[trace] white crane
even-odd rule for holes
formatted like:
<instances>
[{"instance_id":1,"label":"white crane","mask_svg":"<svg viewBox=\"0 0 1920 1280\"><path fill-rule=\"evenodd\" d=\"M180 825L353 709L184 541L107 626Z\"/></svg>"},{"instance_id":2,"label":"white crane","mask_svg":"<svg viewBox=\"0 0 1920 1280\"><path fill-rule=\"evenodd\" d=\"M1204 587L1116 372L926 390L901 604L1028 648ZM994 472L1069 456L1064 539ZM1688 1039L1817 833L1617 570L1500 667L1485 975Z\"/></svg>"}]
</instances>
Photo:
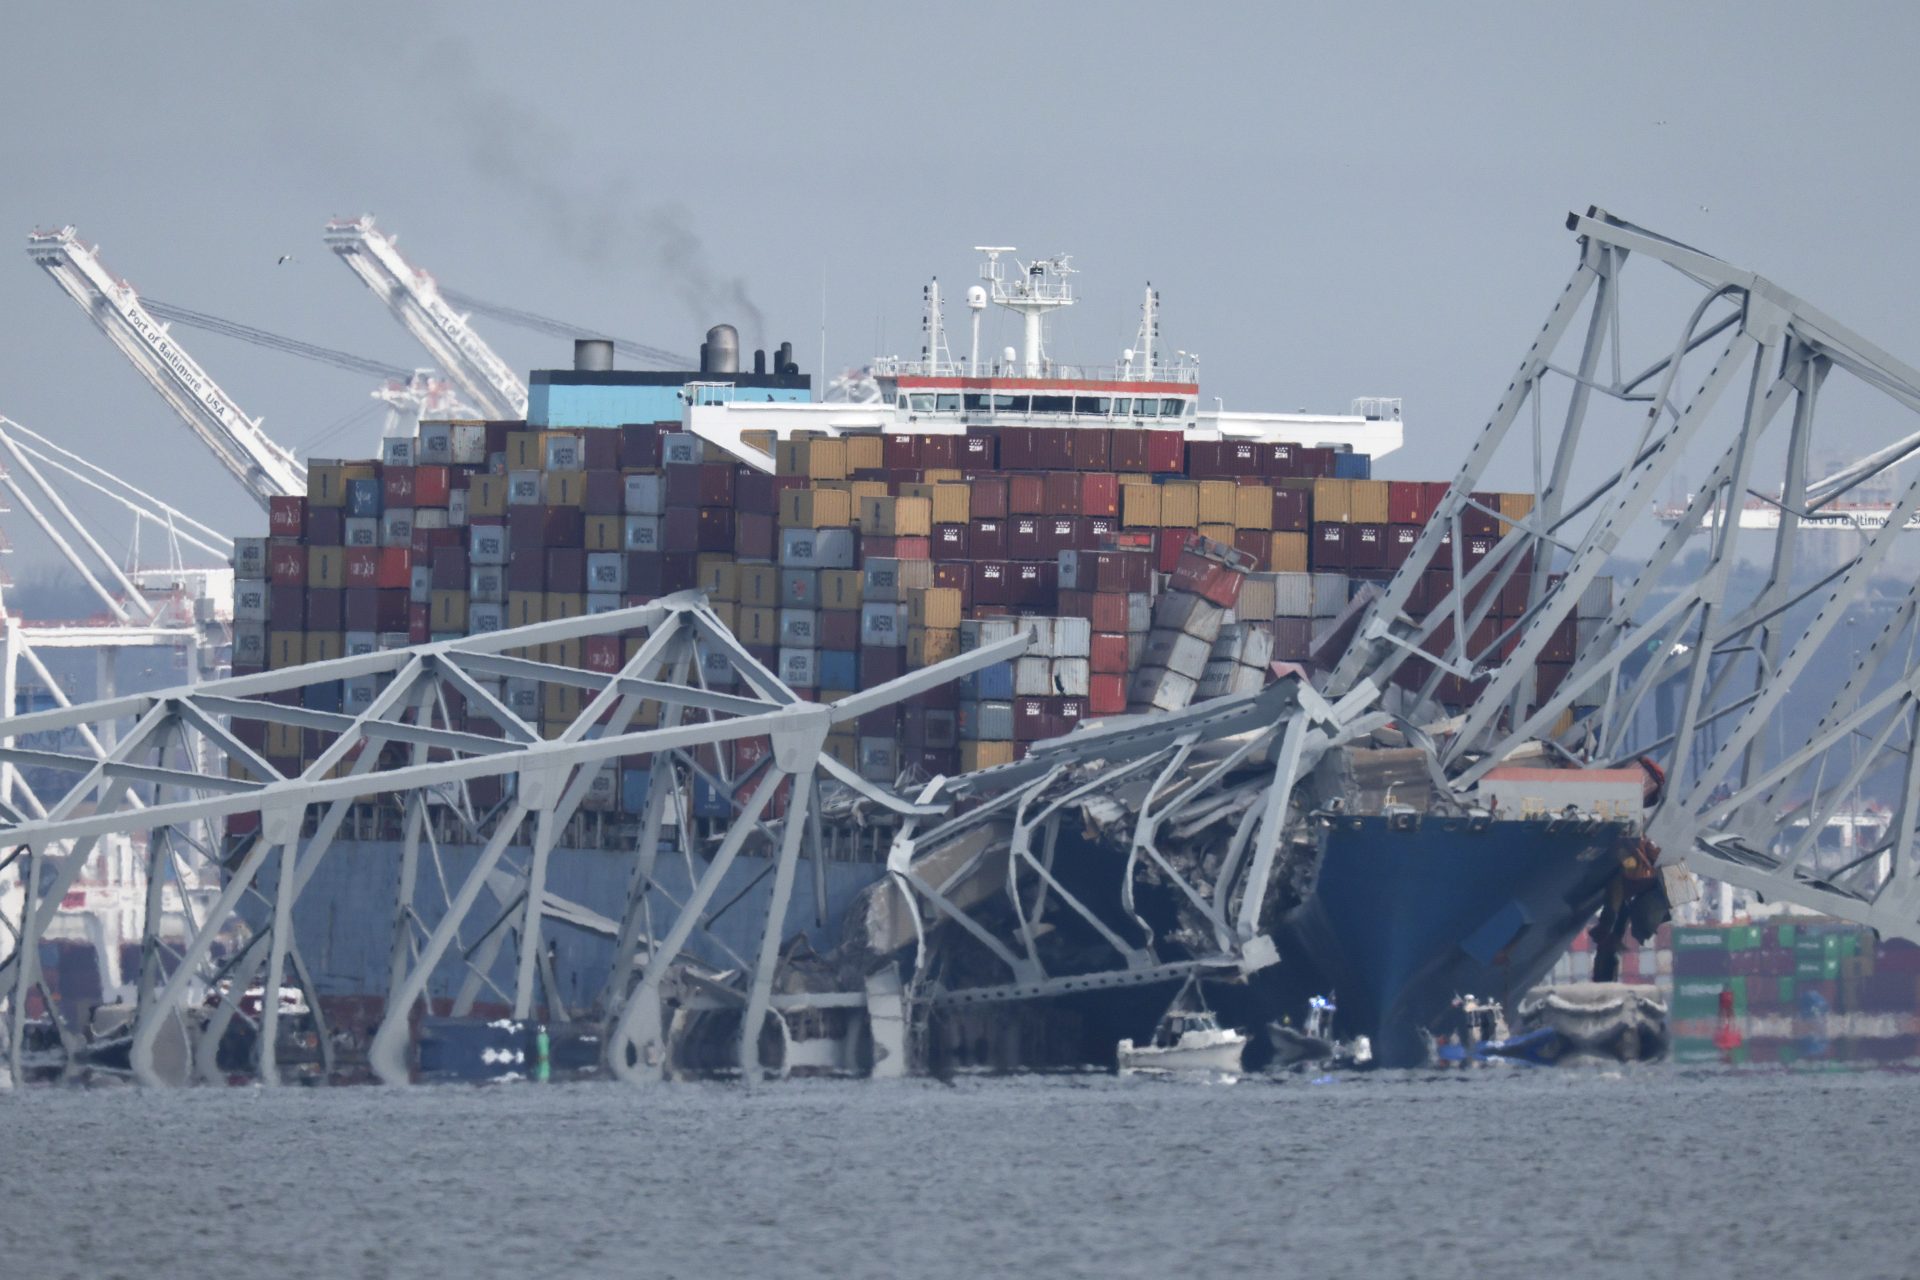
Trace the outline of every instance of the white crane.
<instances>
[{"instance_id":1,"label":"white crane","mask_svg":"<svg viewBox=\"0 0 1920 1280\"><path fill-rule=\"evenodd\" d=\"M432 276L408 263L399 253L392 237L376 228L371 214L355 219L332 219L325 225L324 241L386 304L397 320L418 340L482 413L493 419L524 419L529 398L525 386L507 363L502 360L443 297Z\"/></svg>"},{"instance_id":2,"label":"white crane","mask_svg":"<svg viewBox=\"0 0 1920 1280\"><path fill-rule=\"evenodd\" d=\"M270 496L305 493L305 470L291 452L272 440L170 335L169 327L152 317L131 285L109 273L99 260L97 249L82 243L71 225L52 232L34 232L28 239L29 254L83 309L264 509Z\"/></svg>"}]
</instances>

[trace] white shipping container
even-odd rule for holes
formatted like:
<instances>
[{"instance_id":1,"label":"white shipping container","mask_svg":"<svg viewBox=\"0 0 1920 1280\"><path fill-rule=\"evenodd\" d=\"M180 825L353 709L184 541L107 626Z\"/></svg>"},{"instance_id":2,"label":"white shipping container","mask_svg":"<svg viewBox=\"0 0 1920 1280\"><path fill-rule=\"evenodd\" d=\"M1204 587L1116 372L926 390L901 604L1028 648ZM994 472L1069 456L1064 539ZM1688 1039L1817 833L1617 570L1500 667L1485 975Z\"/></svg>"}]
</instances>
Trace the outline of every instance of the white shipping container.
<instances>
[{"instance_id":1,"label":"white shipping container","mask_svg":"<svg viewBox=\"0 0 1920 1280\"><path fill-rule=\"evenodd\" d=\"M1603 619L1611 612L1613 579L1609 576L1595 576L1583 590L1576 607L1576 615L1581 618Z\"/></svg>"},{"instance_id":2,"label":"white shipping container","mask_svg":"<svg viewBox=\"0 0 1920 1280\"><path fill-rule=\"evenodd\" d=\"M1023 626L1032 620L1026 619L993 618L995 619L963 620L959 626L961 651L970 651L1011 639L1022 633Z\"/></svg>"},{"instance_id":3,"label":"white shipping container","mask_svg":"<svg viewBox=\"0 0 1920 1280\"><path fill-rule=\"evenodd\" d=\"M1029 697L1053 696L1051 660L1043 656L1030 655L1019 658L1014 665L1014 692L1016 696Z\"/></svg>"},{"instance_id":4,"label":"white shipping container","mask_svg":"<svg viewBox=\"0 0 1920 1280\"><path fill-rule=\"evenodd\" d=\"M419 428L417 463L424 465L447 465L453 462L451 447L451 424L446 422L421 422Z\"/></svg>"},{"instance_id":5,"label":"white shipping container","mask_svg":"<svg viewBox=\"0 0 1920 1280\"><path fill-rule=\"evenodd\" d=\"M472 565L504 566L508 560L509 539L507 527L498 523L469 526L468 538L469 560Z\"/></svg>"},{"instance_id":6,"label":"white shipping container","mask_svg":"<svg viewBox=\"0 0 1920 1280\"><path fill-rule=\"evenodd\" d=\"M507 489L507 505L533 506L543 502L541 474L538 470L516 470L508 472Z\"/></svg>"},{"instance_id":7,"label":"white shipping container","mask_svg":"<svg viewBox=\"0 0 1920 1280\"><path fill-rule=\"evenodd\" d=\"M233 538L234 553L230 561L237 579L264 580L268 573L268 538L246 536Z\"/></svg>"},{"instance_id":8,"label":"white shipping container","mask_svg":"<svg viewBox=\"0 0 1920 1280\"><path fill-rule=\"evenodd\" d=\"M624 546L629 551L657 551L661 549L661 516L627 516L624 522Z\"/></svg>"},{"instance_id":9,"label":"white shipping container","mask_svg":"<svg viewBox=\"0 0 1920 1280\"><path fill-rule=\"evenodd\" d=\"M659 516L664 514L664 477L657 474L626 475L624 483L624 510L627 515Z\"/></svg>"},{"instance_id":10,"label":"white shipping container","mask_svg":"<svg viewBox=\"0 0 1920 1280\"><path fill-rule=\"evenodd\" d=\"M385 547L411 547L414 524L414 511L410 508L388 509L380 518L380 546Z\"/></svg>"},{"instance_id":11,"label":"white shipping container","mask_svg":"<svg viewBox=\"0 0 1920 1280\"><path fill-rule=\"evenodd\" d=\"M1338 616L1347 606L1349 599L1348 577L1344 574L1317 572L1310 575L1312 582L1312 611L1310 616L1317 618L1330 618Z\"/></svg>"},{"instance_id":12,"label":"white shipping container","mask_svg":"<svg viewBox=\"0 0 1920 1280\"><path fill-rule=\"evenodd\" d=\"M589 592L623 592L626 584L626 563L624 554L617 552L589 552L586 557L586 570L587 588Z\"/></svg>"},{"instance_id":13,"label":"white shipping container","mask_svg":"<svg viewBox=\"0 0 1920 1280\"><path fill-rule=\"evenodd\" d=\"M729 655L725 650L708 644L703 640L696 644L697 657L705 683L709 688L720 689L733 687L738 678Z\"/></svg>"},{"instance_id":14,"label":"white shipping container","mask_svg":"<svg viewBox=\"0 0 1920 1280\"><path fill-rule=\"evenodd\" d=\"M870 781L892 783L897 779L899 772L899 753L898 744L892 737L864 736L859 738L857 748L859 775Z\"/></svg>"},{"instance_id":15,"label":"white shipping container","mask_svg":"<svg viewBox=\"0 0 1920 1280\"><path fill-rule=\"evenodd\" d=\"M430 603L432 584L432 573L430 567L425 565L415 565L410 569L409 590L409 602L419 604Z\"/></svg>"},{"instance_id":16,"label":"white shipping container","mask_svg":"<svg viewBox=\"0 0 1920 1280\"><path fill-rule=\"evenodd\" d=\"M1092 631L1090 619L1075 617L1061 617L1053 620L1053 632L1052 657L1067 659L1084 658L1089 657Z\"/></svg>"},{"instance_id":17,"label":"white shipping container","mask_svg":"<svg viewBox=\"0 0 1920 1280\"><path fill-rule=\"evenodd\" d=\"M248 579L236 579L234 589L234 617L237 622L264 622L268 620L270 596L268 584L263 581Z\"/></svg>"},{"instance_id":18,"label":"white shipping container","mask_svg":"<svg viewBox=\"0 0 1920 1280\"><path fill-rule=\"evenodd\" d=\"M815 648L783 647L778 650L776 675L791 688L801 689L818 687L818 656Z\"/></svg>"},{"instance_id":19,"label":"white shipping container","mask_svg":"<svg viewBox=\"0 0 1920 1280\"><path fill-rule=\"evenodd\" d=\"M1265 670L1273 659L1273 634L1269 629L1250 625L1246 629L1239 649L1235 656L1236 661L1259 672L1264 683Z\"/></svg>"},{"instance_id":20,"label":"white shipping container","mask_svg":"<svg viewBox=\"0 0 1920 1280\"><path fill-rule=\"evenodd\" d=\"M1036 616L1019 618L1015 624L1029 635L1029 642L1026 654L1030 657L1050 658L1054 656L1056 619Z\"/></svg>"},{"instance_id":21,"label":"white shipping container","mask_svg":"<svg viewBox=\"0 0 1920 1280\"><path fill-rule=\"evenodd\" d=\"M350 677L343 682L343 711L349 715L363 714L370 709L378 694L378 682L374 676Z\"/></svg>"},{"instance_id":22,"label":"white shipping container","mask_svg":"<svg viewBox=\"0 0 1920 1280\"><path fill-rule=\"evenodd\" d=\"M863 603L861 610L861 644L868 647L897 648L905 646L908 627L907 605L887 601Z\"/></svg>"},{"instance_id":23,"label":"white shipping container","mask_svg":"<svg viewBox=\"0 0 1920 1280\"><path fill-rule=\"evenodd\" d=\"M344 520L343 537L343 544L348 547L373 547L379 545L380 533L380 521L374 517L349 517Z\"/></svg>"},{"instance_id":24,"label":"white shipping container","mask_svg":"<svg viewBox=\"0 0 1920 1280\"><path fill-rule=\"evenodd\" d=\"M237 620L233 626L232 661L238 665L264 665L267 658L266 625L264 621Z\"/></svg>"},{"instance_id":25,"label":"white shipping container","mask_svg":"<svg viewBox=\"0 0 1920 1280\"><path fill-rule=\"evenodd\" d=\"M983 741L1010 741L1013 737L1014 712L1012 703L1005 701L983 701L976 704L976 711L972 727L975 739Z\"/></svg>"},{"instance_id":26,"label":"white shipping container","mask_svg":"<svg viewBox=\"0 0 1920 1280\"><path fill-rule=\"evenodd\" d=\"M1156 630L1149 635L1143 661L1150 667L1161 667L1197 682L1203 675L1211 653L1211 645L1201 638L1174 631Z\"/></svg>"},{"instance_id":27,"label":"white shipping container","mask_svg":"<svg viewBox=\"0 0 1920 1280\"><path fill-rule=\"evenodd\" d=\"M1132 633L1144 633L1151 630L1155 595L1148 593L1128 593L1127 632Z\"/></svg>"},{"instance_id":28,"label":"white shipping container","mask_svg":"<svg viewBox=\"0 0 1920 1280\"><path fill-rule=\"evenodd\" d=\"M503 629L505 625L505 604L489 602L470 602L468 608L468 633L475 635Z\"/></svg>"},{"instance_id":29,"label":"white shipping container","mask_svg":"<svg viewBox=\"0 0 1920 1280\"><path fill-rule=\"evenodd\" d=\"M458 465L483 466L487 463L485 426L480 424L450 424L450 442L451 462Z\"/></svg>"},{"instance_id":30,"label":"white shipping container","mask_svg":"<svg viewBox=\"0 0 1920 1280\"><path fill-rule=\"evenodd\" d=\"M578 471L584 468L584 453L582 440L570 435L560 434L549 437L546 443L544 461L546 471Z\"/></svg>"},{"instance_id":31,"label":"white shipping container","mask_svg":"<svg viewBox=\"0 0 1920 1280\"><path fill-rule=\"evenodd\" d=\"M537 724L542 714L542 702L541 685L538 681L516 678L507 678L504 700L508 708L523 720Z\"/></svg>"},{"instance_id":32,"label":"white shipping container","mask_svg":"<svg viewBox=\"0 0 1920 1280\"><path fill-rule=\"evenodd\" d=\"M449 527L449 517L446 508L420 507L413 510L413 524L416 529L443 529Z\"/></svg>"},{"instance_id":33,"label":"white shipping container","mask_svg":"<svg viewBox=\"0 0 1920 1280\"><path fill-rule=\"evenodd\" d=\"M1056 658L1051 661L1052 681L1056 695L1068 697L1084 697L1088 695L1090 684L1090 662L1084 658Z\"/></svg>"},{"instance_id":34,"label":"white shipping container","mask_svg":"<svg viewBox=\"0 0 1920 1280\"><path fill-rule=\"evenodd\" d=\"M1154 611L1154 632L1177 631L1196 638L1209 647L1224 623L1225 610L1199 596L1183 591L1170 591L1161 597Z\"/></svg>"},{"instance_id":35,"label":"white shipping container","mask_svg":"<svg viewBox=\"0 0 1920 1280\"><path fill-rule=\"evenodd\" d=\"M383 632L377 634L376 646L379 651L389 651L408 647L412 643L408 632Z\"/></svg>"},{"instance_id":36,"label":"white shipping container","mask_svg":"<svg viewBox=\"0 0 1920 1280\"><path fill-rule=\"evenodd\" d=\"M1153 709L1168 711L1182 710L1190 704L1198 687L1195 680L1160 667L1144 666L1136 671L1129 685L1128 697L1130 710L1143 711Z\"/></svg>"},{"instance_id":37,"label":"white shipping container","mask_svg":"<svg viewBox=\"0 0 1920 1280\"><path fill-rule=\"evenodd\" d=\"M812 649L818 644L818 614L815 610L798 608L782 608L778 615L778 629L779 643L783 648Z\"/></svg>"},{"instance_id":38,"label":"white shipping container","mask_svg":"<svg viewBox=\"0 0 1920 1280\"><path fill-rule=\"evenodd\" d=\"M469 570L468 590L470 603L504 603L506 596L504 567L497 565L473 565Z\"/></svg>"},{"instance_id":39,"label":"white shipping container","mask_svg":"<svg viewBox=\"0 0 1920 1280\"><path fill-rule=\"evenodd\" d=\"M697 436L690 433L678 432L665 435L662 439L662 460L664 464L674 464L697 463L705 460L704 442Z\"/></svg>"},{"instance_id":40,"label":"white shipping container","mask_svg":"<svg viewBox=\"0 0 1920 1280\"><path fill-rule=\"evenodd\" d=\"M622 596L617 592L589 592L586 596L586 611L589 616L617 611L622 607Z\"/></svg>"},{"instance_id":41,"label":"white shipping container","mask_svg":"<svg viewBox=\"0 0 1920 1280\"><path fill-rule=\"evenodd\" d=\"M416 462L414 437L395 436L382 439L381 454L382 462L387 465L398 466L413 466Z\"/></svg>"},{"instance_id":42,"label":"white shipping container","mask_svg":"<svg viewBox=\"0 0 1920 1280\"><path fill-rule=\"evenodd\" d=\"M468 508L470 492L466 487L450 490L447 511L447 522L450 527L465 527L468 522Z\"/></svg>"},{"instance_id":43,"label":"white shipping container","mask_svg":"<svg viewBox=\"0 0 1920 1280\"><path fill-rule=\"evenodd\" d=\"M615 808L618 797L619 779L617 762L608 761L602 763L593 773L586 793L581 802L583 807L589 810L604 812Z\"/></svg>"},{"instance_id":44,"label":"white shipping container","mask_svg":"<svg viewBox=\"0 0 1920 1280\"><path fill-rule=\"evenodd\" d=\"M350 657L371 654L377 650L377 634L370 631L347 631L343 637L343 655Z\"/></svg>"}]
</instances>

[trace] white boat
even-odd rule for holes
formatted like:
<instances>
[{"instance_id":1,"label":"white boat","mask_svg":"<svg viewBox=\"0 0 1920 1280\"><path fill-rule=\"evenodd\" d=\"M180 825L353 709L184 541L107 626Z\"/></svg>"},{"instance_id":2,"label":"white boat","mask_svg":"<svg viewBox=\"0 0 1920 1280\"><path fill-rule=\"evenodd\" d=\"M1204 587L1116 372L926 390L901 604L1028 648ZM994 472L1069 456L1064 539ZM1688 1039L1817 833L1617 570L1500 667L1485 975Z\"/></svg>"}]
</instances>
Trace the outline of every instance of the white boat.
<instances>
[{"instance_id":1,"label":"white boat","mask_svg":"<svg viewBox=\"0 0 1920 1280\"><path fill-rule=\"evenodd\" d=\"M1165 1073L1200 1072L1239 1075L1247 1037L1241 1032L1221 1028L1210 1009L1169 1011L1149 1043L1137 1046L1130 1038L1121 1040L1117 1047L1118 1069L1123 1073L1139 1071Z\"/></svg>"}]
</instances>

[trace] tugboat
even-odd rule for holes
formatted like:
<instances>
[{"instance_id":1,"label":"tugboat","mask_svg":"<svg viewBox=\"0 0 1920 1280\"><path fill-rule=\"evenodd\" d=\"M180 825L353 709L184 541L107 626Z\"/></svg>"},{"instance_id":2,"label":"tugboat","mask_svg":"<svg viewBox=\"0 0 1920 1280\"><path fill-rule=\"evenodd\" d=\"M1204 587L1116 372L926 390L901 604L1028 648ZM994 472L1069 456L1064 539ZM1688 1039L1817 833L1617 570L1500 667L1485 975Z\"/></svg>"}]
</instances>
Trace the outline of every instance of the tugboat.
<instances>
[{"instance_id":1,"label":"tugboat","mask_svg":"<svg viewBox=\"0 0 1920 1280\"><path fill-rule=\"evenodd\" d=\"M1244 1033L1221 1027L1213 1011L1206 1006L1195 982L1190 980L1160 1022L1150 1042L1136 1046L1131 1038L1122 1039L1116 1047L1119 1073L1145 1072L1165 1074L1194 1072L1235 1076L1242 1072L1242 1056L1248 1039ZM1196 1007L1184 1007L1189 992L1193 995Z\"/></svg>"}]
</instances>

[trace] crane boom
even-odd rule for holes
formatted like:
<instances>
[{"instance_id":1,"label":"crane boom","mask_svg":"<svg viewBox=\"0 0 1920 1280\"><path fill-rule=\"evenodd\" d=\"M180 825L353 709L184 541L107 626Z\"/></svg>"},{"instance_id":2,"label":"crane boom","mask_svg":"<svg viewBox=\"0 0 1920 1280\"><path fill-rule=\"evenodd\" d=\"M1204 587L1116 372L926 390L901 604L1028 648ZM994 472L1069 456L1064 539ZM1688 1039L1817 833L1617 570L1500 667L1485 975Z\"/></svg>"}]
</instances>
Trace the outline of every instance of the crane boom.
<instances>
[{"instance_id":1,"label":"crane boom","mask_svg":"<svg viewBox=\"0 0 1920 1280\"><path fill-rule=\"evenodd\" d=\"M486 416L498 419L523 419L527 413L528 391L516 374L445 300L431 275L407 263L397 250L393 238L377 228L371 215L353 219L332 219L325 225L324 240L379 298Z\"/></svg>"},{"instance_id":2,"label":"crane boom","mask_svg":"<svg viewBox=\"0 0 1920 1280\"><path fill-rule=\"evenodd\" d=\"M272 440L170 335L169 330L146 309L132 286L108 272L99 260L97 249L82 243L71 225L52 232L33 232L28 239L28 253L83 309L263 508L271 496L305 493L305 470L291 452Z\"/></svg>"}]
</instances>

